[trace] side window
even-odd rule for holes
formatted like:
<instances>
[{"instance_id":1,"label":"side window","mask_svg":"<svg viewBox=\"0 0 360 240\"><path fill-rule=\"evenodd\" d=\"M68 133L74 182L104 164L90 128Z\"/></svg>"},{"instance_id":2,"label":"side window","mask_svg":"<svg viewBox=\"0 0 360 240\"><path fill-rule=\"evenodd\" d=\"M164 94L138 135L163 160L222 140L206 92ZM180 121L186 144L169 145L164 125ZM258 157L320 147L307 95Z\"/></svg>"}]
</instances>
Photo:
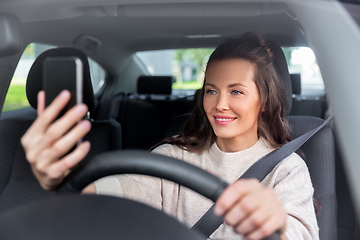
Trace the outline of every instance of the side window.
<instances>
[{"instance_id":1,"label":"side window","mask_svg":"<svg viewBox=\"0 0 360 240\"><path fill-rule=\"evenodd\" d=\"M311 49L307 47L285 47L287 48L282 48L284 52L288 65L290 74L296 74L294 73L300 74L301 86L301 95L308 96L323 96L325 93L325 89L319 66L318 66L315 55Z\"/></svg>"},{"instance_id":2,"label":"side window","mask_svg":"<svg viewBox=\"0 0 360 240\"><path fill-rule=\"evenodd\" d=\"M135 53L144 65L150 75L171 75L175 77L176 81L172 87L174 93L184 93L193 94L195 90L201 88L204 77L204 70L209 57L214 49L212 48L196 48L191 49L180 49L168 50L148 51Z\"/></svg>"},{"instance_id":3,"label":"side window","mask_svg":"<svg viewBox=\"0 0 360 240\"><path fill-rule=\"evenodd\" d=\"M95 94L99 91L104 84L105 82L106 73L104 69L96 62L90 58L88 58L90 70L91 78L92 82L93 90Z\"/></svg>"},{"instance_id":4,"label":"side window","mask_svg":"<svg viewBox=\"0 0 360 240\"><path fill-rule=\"evenodd\" d=\"M9 88L6 97L3 108L3 112L22 108L30 106L29 105L26 95L26 79L32 65L36 58L43 52L47 50L55 47L56 46L44 45L46 44L31 43L25 49L15 71ZM91 75L94 93L98 91L104 83L105 79L105 72L103 68L93 60L89 58L90 71Z\"/></svg>"},{"instance_id":5,"label":"side window","mask_svg":"<svg viewBox=\"0 0 360 240\"><path fill-rule=\"evenodd\" d=\"M27 46L24 51L20 59L16 69L13 76L11 83L9 87L3 107L3 112L28 107L29 105L26 95L26 79L31 67L37 56L41 54L42 52L55 47L48 45L40 44L36 44L32 43Z\"/></svg>"}]
</instances>

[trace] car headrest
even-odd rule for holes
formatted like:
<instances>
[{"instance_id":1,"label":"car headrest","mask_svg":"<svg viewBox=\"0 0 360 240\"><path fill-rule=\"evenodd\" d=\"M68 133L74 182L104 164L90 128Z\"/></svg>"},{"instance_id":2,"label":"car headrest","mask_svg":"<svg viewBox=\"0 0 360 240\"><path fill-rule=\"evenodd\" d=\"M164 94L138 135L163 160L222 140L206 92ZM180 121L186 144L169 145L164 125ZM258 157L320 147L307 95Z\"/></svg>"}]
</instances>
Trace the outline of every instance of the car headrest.
<instances>
[{"instance_id":1,"label":"car headrest","mask_svg":"<svg viewBox=\"0 0 360 240\"><path fill-rule=\"evenodd\" d=\"M298 74L290 74L292 87L292 94L299 95L301 94L301 75L297 73Z\"/></svg>"},{"instance_id":2,"label":"car headrest","mask_svg":"<svg viewBox=\"0 0 360 240\"><path fill-rule=\"evenodd\" d=\"M267 44L273 54L274 63L273 63L278 74L280 82L281 82L283 89L283 93L285 106L285 110L287 115L289 114L292 106L292 88L290 76L288 69L288 67L285 56L280 46L276 43L270 40L267 40Z\"/></svg>"},{"instance_id":3,"label":"car headrest","mask_svg":"<svg viewBox=\"0 0 360 240\"><path fill-rule=\"evenodd\" d=\"M138 78L137 85L137 93L140 94L157 94L170 95L172 92L172 85L175 81L175 78L171 76L141 76Z\"/></svg>"},{"instance_id":4,"label":"car headrest","mask_svg":"<svg viewBox=\"0 0 360 240\"><path fill-rule=\"evenodd\" d=\"M33 64L29 72L27 79L26 88L26 92L28 100L31 106L36 109L37 107L37 96L39 91L43 90L43 64L44 60L48 57L77 57L82 60L83 64L83 102L88 106L89 112L93 109L95 104L95 100L91 81L89 65L87 57L83 52L77 49L71 48L57 48L48 50L39 55Z\"/></svg>"}]
</instances>

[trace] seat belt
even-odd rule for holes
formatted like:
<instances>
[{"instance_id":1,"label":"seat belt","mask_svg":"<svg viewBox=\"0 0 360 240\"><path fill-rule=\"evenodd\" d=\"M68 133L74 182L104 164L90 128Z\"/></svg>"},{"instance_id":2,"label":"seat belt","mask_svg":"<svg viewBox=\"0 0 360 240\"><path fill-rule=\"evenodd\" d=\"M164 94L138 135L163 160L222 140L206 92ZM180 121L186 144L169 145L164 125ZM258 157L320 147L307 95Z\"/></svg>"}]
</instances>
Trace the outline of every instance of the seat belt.
<instances>
[{"instance_id":1,"label":"seat belt","mask_svg":"<svg viewBox=\"0 0 360 240\"><path fill-rule=\"evenodd\" d=\"M271 152L260 159L251 166L239 179L246 178L256 178L261 182L273 169L277 164L297 150L299 148L309 139L326 125L333 119L334 114L332 114L323 124L318 127L313 129L308 132L289 142L285 144L281 147ZM214 204L195 224L192 228L204 234L208 237L223 223L223 216L218 216L214 214Z\"/></svg>"}]
</instances>

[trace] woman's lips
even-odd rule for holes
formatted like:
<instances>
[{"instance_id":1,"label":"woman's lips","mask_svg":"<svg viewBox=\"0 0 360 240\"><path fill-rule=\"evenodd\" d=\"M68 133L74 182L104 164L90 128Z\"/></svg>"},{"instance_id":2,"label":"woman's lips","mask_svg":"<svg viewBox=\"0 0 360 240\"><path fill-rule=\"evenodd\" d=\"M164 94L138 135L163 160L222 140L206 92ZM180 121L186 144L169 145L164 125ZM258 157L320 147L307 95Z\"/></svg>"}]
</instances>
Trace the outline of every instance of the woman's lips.
<instances>
[{"instance_id":1,"label":"woman's lips","mask_svg":"<svg viewBox=\"0 0 360 240\"><path fill-rule=\"evenodd\" d=\"M214 117L215 123L221 125L226 125L231 123L237 119L235 117L221 116L217 116L219 115L215 116Z\"/></svg>"}]
</instances>

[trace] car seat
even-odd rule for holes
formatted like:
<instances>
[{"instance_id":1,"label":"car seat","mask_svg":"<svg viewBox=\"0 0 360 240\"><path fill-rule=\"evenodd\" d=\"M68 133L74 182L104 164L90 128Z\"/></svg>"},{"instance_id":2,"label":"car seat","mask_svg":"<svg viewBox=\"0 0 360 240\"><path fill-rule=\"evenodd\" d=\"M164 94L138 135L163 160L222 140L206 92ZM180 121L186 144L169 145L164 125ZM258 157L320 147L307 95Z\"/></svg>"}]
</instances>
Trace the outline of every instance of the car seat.
<instances>
[{"instance_id":1,"label":"car seat","mask_svg":"<svg viewBox=\"0 0 360 240\"><path fill-rule=\"evenodd\" d=\"M26 159L24 150L20 142L20 139L36 118L33 117L18 117L14 118L8 118L0 121L0 137L1 141L0 148L1 153L0 164L0 212L21 205L30 201L41 199L54 194L54 192L44 190L38 182L32 172L29 164ZM63 56L74 56L78 57L82 60L84 65L83 94L84 103L88 106L91 116L91 111L94 107L95 103L94 95L91 82L88 59L84 53L79 50L71 48L59 48L49 50L41 54L35 61L31 68L27 78L26 91L28 100L31 106L36 109L37 105L37 94L42 88L42 64L45 58L50 56L54 57ZM120 124L115 121L101 120L103 121L91 121L92 127L91 131L83 139L91 141L91 150L83 161L99 153L112 150L116 150L121 148L121 129Z\"/></svg>"},{"instance_id":2,"label":"car seat","mask_svg":"<svg viewBox=\"0 0 360 240\"><path fill-rule=\"evenodd\" d=\"M326 111L327 107L326 98L325 96L305 96L301 95L301 74L290 74L292 87L292 106L291 110L290 115L309 116L313 116L321 118L324 118L325 116Z\"/></svg>"},{"instance_id":3,"label":"car seat","mask_svg":"<svg viewBox=\"0 0 360 240\"><path fill-rule=\"evenodd\" d=\"M317 204L317 219L320 231L320 240L337 240L337 207L335 185L335 147L334 138L332 130L329 126L326 126L301 147L301 151L305 157L305 161L308 167L314 188L314 199ZM285 107L287 115L289 114L292 106L292 87L288 68L284 54L280 46L274 42L268 41L268 47L273 51L274 64L283 88L283 95L285 102ZM321 125L324 121L323 119L309 116L287 116L292 129L291 139L293 139ZM178 134L182 126L189 116L189 114L185 115L181 115L173 119L168 126L167 132L167 136L172 136Z\"/></svg>"},{"instance_id":4,"label":"car seat","mask_svg":"<svg viewBox=\"0 0 360 240\"><path fill-rule=\"evenodd\" d=\"M123 127L123 149L148 149L155 144L163 139L165 135L165 130L164 126L173 118L168 114L171 107L172 100L171 99L171 88L174 78L170 76L142 76L138 78L137 85L137 93L130 95L122 101L119 111L119 116L117 119Z\"/></svg>"},{"instance_id":5,"label":"car seat","mask_svg":"<svg viewBox=\"0 0 360 240\"><path fill-rule=\"evenodd\" d=\"M337 205L335 185L335 141L332 129L328 126L326 126L304 144L300 149L304 155L304 159L309 169L314 189L314 200L317 204L317 219L320 231L320 240L337 240ZM280 46L274 42L268 40L268 44L274 55L274 65L284 88L284 93L288 114L290 113L292 105L292 92L291 81L285 57L283 52ZM290 116L289 114L288 119L292 129L291 139L293 139L301 135L322 124L324 120L320 118L309 116Z\"/></svg>"},{"instance_id":6,"label":"car seat","mask_svg":"<svg viewBox=\"0 0 360 240\"><path fill-rule=\"evenodd\" d=\"M170 76L140 76L137 81L137 92L132 94L120 93L113 97L110 108L110 119L115 119L120 123L123 128L123 149L142 149L146 150L162 140L165 136L165 127L173 117L190 110L193 104L192 98L184 98L172 94L172 85L175 81L174 77Z\"/></svg>"}]
</instances>

